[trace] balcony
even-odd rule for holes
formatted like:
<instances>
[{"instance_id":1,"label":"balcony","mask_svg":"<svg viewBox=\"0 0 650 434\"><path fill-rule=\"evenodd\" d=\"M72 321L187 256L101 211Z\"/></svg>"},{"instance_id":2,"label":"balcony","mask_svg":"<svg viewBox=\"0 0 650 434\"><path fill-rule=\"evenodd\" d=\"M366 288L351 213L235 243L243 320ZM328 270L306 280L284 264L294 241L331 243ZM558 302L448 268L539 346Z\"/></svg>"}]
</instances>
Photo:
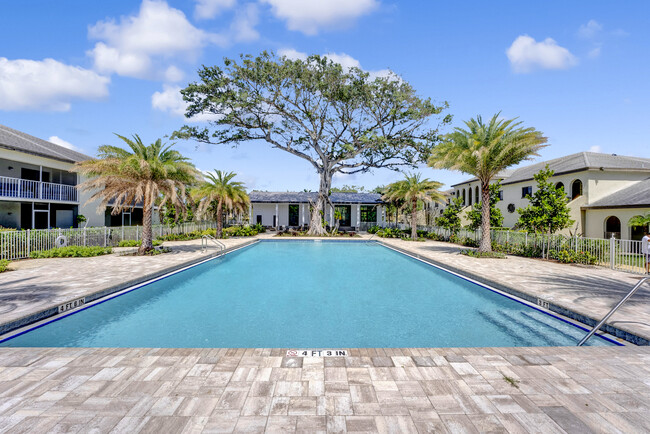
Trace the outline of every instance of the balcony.
<instances>
[{"instance_id":1,"label":"balcony","mask_svg":"<svg viewBox=\"0 0 650 434\"><path fill-rule=\"evenodd\" d=\"M23 199L45 201L78 202L76 186L36 181L0 176L0 199L5 198Z\"/></svg>"}]
</instances>

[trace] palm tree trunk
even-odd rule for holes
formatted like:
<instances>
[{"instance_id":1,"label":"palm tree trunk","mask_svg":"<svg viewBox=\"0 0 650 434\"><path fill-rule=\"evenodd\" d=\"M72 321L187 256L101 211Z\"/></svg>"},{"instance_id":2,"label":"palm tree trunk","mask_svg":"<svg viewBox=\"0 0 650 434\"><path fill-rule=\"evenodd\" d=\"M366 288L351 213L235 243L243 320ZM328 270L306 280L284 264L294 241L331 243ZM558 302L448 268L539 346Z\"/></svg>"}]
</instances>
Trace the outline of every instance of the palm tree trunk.
<instances>
[{"instance_id":1,"label":"palm tree trunk","mask_svg":"<svg viewBox=\"0 0 650 434\"><path fill-rule=\"evenodd\" d=\"M146 194L143 205L143 220L142 241L141 245L137 253L141 255L153 249L152 238L152 230L153 206L147 195Z\"/></svg>"},{"instance_id":2,"label":"palm tree trunk","mask_svg":"<svg viewBox=\"0 0 650 434\"><path fill-rule=\"evenodd\" d=\"M220 238L222 237L223 227L223 200L219 199L217 203L217 223L216 234L216 238Z\"/></svg>"},{"instance_id":3,"label":"palm tree trunk","mask_svg":"<svg viewBox=\"0 0 650 434\"><path fill-rule=\"evenodd\" d=\"M481 182L481 189L482 205L481 214L481 239L478 251L481 252L491 252L490 216L490 199L489 182Z\"/></svg>"},{"instance_id":4,"label":"palm tree trunk","mask_svg":"<svg viewBox=\"0 0 650 434\"><path fill-rule=\"evenodd\" d=\"M415 201L412 201L411 220L411 236L414 241L417 240L417 200L413 200Z\"/></svg>"}]
</instances>

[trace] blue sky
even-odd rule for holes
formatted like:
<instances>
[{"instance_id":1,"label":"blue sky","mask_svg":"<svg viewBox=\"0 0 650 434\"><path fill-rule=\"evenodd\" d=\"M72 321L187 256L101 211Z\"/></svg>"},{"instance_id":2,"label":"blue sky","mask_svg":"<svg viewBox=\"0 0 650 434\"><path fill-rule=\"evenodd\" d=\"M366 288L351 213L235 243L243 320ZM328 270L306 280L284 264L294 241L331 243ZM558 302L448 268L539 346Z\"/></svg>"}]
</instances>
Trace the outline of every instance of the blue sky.
<instances>
[{"instance_id":1,"label":"blue sky","mask_svg":"<svg viewBox=\"0 0 650 434\"><path fill-rule=\"evenodd\" d=\"M488 117L500 110L505 118L515 117L545 133L551 145L542 151L542 160L588 150L650 158L650 139L646 131L650 116L650 28L647 24L650 1L609 1L471 2L356 0L279 0L113 1L109 2L0 0L0 123L93 155L101 144L120 144L114 133L125 135L139 134L147 143L169 134L186 123L177 89L196 79L196 70L202 65L222 64L223 58L269 50L290 54L328 54L344 66L358 65L368 71L393 70L416 88L420 95L449 103L455 126L478 114ZM262 143L243 144L237 149L180 142L176 146L202 170L220 169L237 172L249 188L280 191L318 188L318 177L307 162ZM373 173L336 178L334 185L353 184L372 188L400 179L400 173L377 169ZM468 175L422 167L423 175L449 185L464 180Z\"/></svg>"}]
</instances>

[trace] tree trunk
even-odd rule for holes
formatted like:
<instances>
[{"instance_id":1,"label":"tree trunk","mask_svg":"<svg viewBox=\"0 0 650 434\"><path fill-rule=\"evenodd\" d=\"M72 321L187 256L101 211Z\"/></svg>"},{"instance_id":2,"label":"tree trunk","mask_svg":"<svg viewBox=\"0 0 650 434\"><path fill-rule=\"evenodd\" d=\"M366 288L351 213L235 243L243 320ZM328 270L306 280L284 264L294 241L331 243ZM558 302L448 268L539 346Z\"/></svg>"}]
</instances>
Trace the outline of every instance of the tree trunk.
<instances>
[{"instance_id":1,"label":"tree trunk","mask_svg":"<svg viewBox=\"0 0 650 434\"><path fill-rule=\"evenodd\" d=\"M148 195L145 195L143 206L143 219L142 240L141 245L137 253L141 255L153 249L152 238L153 237L152 230L153 206L148 199Z\"/></svg>"},{"instance_id":2,"label":"tree trunk","mask_svg":"<svg viewBox=\"0 0 650 434\"><path fill-rule=\"evenodd\" d=\"M412 201L411 218L411 236L414 241L417 240L417 200Z\"/></svg>"},{"instance_id":3,"label":"tree trunk","mask_svg":"<svg viewBox=\"0 0 650 434\"><path fill-rule=\"evenodd\" d=\"M481 189L482 205L481 214L481 239L478 251L481 252L491 252L490 214L490 199L489 182L481 182Z\"/></svg>"},{"instance_id":4,"label":"tree trunk","mask_svg":"<svg viewBox=\"0 0 650 434\"><path fill-rule=\"evenodd\" d=\"M222 237L223 227L223 202L220 198L217 203L217 219L216 238L220 238Z\"/></svg>"},{"instance_id":5,"label":"tree trunk","mask_svg":"<svg viewBox=\"0 0 650 434\"><path fill-rule=\"evenodd\" d=\"M320 170L320 180L318 198L313 207L310 220L310 226L307 235L314 236L322 236L326 234L325 229L322 224L323 218L328 210L327 208L330 204L329 198L329 194L331 187L332 175L326 167Z\"/></svg>"}]
</instances>

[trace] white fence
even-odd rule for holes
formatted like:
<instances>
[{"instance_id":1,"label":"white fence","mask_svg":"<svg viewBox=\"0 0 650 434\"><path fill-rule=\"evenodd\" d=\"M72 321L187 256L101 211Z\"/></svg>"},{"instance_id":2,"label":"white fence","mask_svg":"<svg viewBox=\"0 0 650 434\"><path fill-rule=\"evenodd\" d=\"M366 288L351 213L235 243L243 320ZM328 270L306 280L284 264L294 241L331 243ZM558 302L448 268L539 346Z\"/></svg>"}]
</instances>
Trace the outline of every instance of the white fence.
<instances>
[{"instance_id":1,"label":"white fence","mask_svg":"<svg viewBox=\"0 0 650 434\"><path fill-rule=\"evenodd\" d=\"M532 251L536 249L548 249L552 252L570 251L583 254L583 257L592 257L597 265L610 267L610 268L627 272L643 274L645 270L644 256L642 252L641 241L631 240L623 240L612 238L607 239L587 238L579 236L551 235L530 233L496 229L491 229L491 241L499 245L506 251L523 253ZM474 231L464 228L457 232L457 236L461 238L468 238L477 242L481 240L480 230ZM428 232L433 232L442 237L448 239L451 233L448 229L432 226L418 226L418 230L424 230ZM409 225L399 224L398 229L408 229Z\"/></svg>"},{"instance_id":2,"label":"white fence","mask_svg":"<svg viewBox=\"0 0 650 434\"><path fill-rule=\"evenodd\" d=\"M99 246L106 247L111 246L116 247L122 240L142 240L142 226L119 226L117 227L100 227L34 230L14 231L0 231L0 259L6 259L10 260L28 258L33 251L46 250L56 247L56 239L60 236L65 236L68 246ZM217 227L215 222L182 223L176 226L158 225L152 225L153 237L191 232L197 230L204 230Z\"/></svg>"}]
</instances>

